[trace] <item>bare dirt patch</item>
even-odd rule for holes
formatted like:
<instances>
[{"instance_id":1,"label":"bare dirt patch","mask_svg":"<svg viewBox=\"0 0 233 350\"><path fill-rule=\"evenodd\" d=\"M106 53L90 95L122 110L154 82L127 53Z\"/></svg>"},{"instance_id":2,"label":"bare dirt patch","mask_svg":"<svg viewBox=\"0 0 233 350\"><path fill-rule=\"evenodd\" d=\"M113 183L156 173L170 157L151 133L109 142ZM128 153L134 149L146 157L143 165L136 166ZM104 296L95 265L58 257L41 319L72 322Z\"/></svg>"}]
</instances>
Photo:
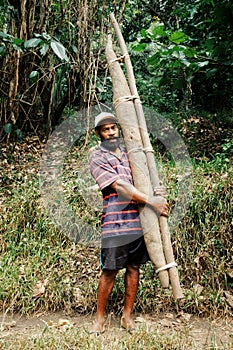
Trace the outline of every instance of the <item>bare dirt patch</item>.
<instances>
[{"instance_id":1,"label":"bare dirt patch","mask_svg":"<svg viewBox=\"0 0 233 350\"><path fill-rule=\"evenodd\" d=\"M233 348L233 318L218 318L214 319L202 318L183 313L179 314L167 313L156 315L135 315L135 319L137 326L136 332L148 335L157 333L159 336L163 335L167 337L179 336L183 338L187 337L187 347L183 349L229 349ZM92 325L94 318L92 315L67 314L63 312L57 312L49 314L39 314L32 316L25 316L17 314L12 315L8 314L0 314L0 349L6 349L11 347L1 347L5 342L9 344L9 340L17 339L25 341L45 335L47 329L53 330L53 337L59 337L70 328L76 329L86 333L87 340L91 338L87 331ZM128 335L126 331L120 327L120 318L110 314L106 320L106 332L101 336L103 341L111 347L111 342L116 343L116 338L120 342ZM78 347L69 347L73 349L78 349ZM88 344L86 349L89 349Z\"/></svg>"}]
</instances>

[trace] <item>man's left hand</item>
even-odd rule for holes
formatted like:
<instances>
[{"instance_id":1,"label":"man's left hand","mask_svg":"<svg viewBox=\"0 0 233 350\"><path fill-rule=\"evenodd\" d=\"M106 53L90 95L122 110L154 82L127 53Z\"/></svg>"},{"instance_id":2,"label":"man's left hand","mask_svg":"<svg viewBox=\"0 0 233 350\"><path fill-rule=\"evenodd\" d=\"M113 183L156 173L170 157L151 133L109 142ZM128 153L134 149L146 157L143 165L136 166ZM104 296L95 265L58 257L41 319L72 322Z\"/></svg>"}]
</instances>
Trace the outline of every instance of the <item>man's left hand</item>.
<instances>
[{"instance_id":1,"label":"man's left hand","mask_svg":"<svg viewBox=\"0 0 233 350\"><path fill-rule=\"evenodd\" d=\"M162 186L155 187L154 190L154 195L157 196L161 196L165 198L166 198L166 193L167 195L166 191L167 193L167 189L166 187L161 185Z\"/></svg>"}]
</instances>

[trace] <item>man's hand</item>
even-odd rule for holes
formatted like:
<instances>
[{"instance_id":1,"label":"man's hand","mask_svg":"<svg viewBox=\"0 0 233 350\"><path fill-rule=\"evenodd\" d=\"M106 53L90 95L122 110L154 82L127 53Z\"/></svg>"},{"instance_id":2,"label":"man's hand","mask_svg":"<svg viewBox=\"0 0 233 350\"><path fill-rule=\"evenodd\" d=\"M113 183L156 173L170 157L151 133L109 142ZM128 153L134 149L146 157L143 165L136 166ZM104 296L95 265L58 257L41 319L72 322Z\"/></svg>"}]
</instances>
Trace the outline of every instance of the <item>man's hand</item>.
<instances>
[{"instance_id":1,"label":"man's hand","mask_svg":"<svg viewBox=\"0 0 233 350\"><path fill-rule=\"evenodd\" d=\"M166 200L163 196L159 195L153 196L154 197L149 197L145 194L135 188L134 186L127 182L123 180L118 180L113 183L112 183L111 187L117 191L118 195L120 195L130 200L136 201L137 203L142 204L147 204L151 206L156 212L158 215L162 215L166 217L168 217L168 204ZM164 187L160 186L162 192L164 195Z\"/></svg>"},{"instance_id":2,"label":"man's hand","mask_svg":"<svg viewBox=\"0 0 233 350\"><path fill-rule=\"evenodd\" d=\"M166 194L167 190L166 192L167 188L166 187L161 185L162 186L159 186L154 188L154 195L157 196L161 196L165 198L166 198Z\"/></svg>"},{"instance_id":3,"label":"man's hand","mask_svg":"<svg viewBox=\"0 0 233 350\"><path fill-rule=\"evenodd\" d=\"M168 217L169 212L168 211L168 204L165 198L161 196L155 196L150 199L148 204L155 210L158 215L162 215L163 216Z\"/></svg>"}]
</instances>

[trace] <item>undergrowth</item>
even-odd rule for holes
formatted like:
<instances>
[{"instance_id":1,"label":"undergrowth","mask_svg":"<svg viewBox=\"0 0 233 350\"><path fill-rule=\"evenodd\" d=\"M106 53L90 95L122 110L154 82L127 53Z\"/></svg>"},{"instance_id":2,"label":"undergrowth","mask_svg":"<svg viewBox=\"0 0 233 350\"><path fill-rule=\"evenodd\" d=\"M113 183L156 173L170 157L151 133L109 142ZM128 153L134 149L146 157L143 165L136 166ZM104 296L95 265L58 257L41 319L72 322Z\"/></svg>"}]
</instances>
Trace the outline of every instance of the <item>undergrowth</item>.
<instances>
[{"instance_id":1,"label":"undergrowth","mask_svg":"<svg viewBox=\"0 0 233 350\"><path fill-rule=\"evenodd\" d=\"M53 224L41 202L37 170L31 173L26 170L18 177L18 168L10 171L4 171L0 208L1 226L0 246L1 251L0 266L0 307L2 311L18 311L22 313L28 313L40 310L74 310L80 313L91 313L95 311L98 280L100 275L99 252L99 238L95 236L95 240L73 243ZM184 218L177 226L172 236L173 247L186 300L178 307L187 312L205 316L230 315L232 305L229 301L228 297L233 285L232 236L232 165L226 156L222 155L207 161L200 160L193 163L193 196ZM76 214L91 226L95 226L98 233L100 218L97 196L87 201L77 180L78 159L77 154L81 155L79 147L74 147L64 167L63 177L64 195ZM141 312L157 312L177 309L178 305L173 299L171 290L162 290L153 266L149 263L142 267L135 309ZM120 272L108 305L112 312L118 313L122 310L124 284L122 274ZM171 207L175 199L176 181L174 177L175 170L171 162L164 161L164 167L169 185L168 197ZM82 153L82 162L86 156Z\"/></svg>"}]
</instances>

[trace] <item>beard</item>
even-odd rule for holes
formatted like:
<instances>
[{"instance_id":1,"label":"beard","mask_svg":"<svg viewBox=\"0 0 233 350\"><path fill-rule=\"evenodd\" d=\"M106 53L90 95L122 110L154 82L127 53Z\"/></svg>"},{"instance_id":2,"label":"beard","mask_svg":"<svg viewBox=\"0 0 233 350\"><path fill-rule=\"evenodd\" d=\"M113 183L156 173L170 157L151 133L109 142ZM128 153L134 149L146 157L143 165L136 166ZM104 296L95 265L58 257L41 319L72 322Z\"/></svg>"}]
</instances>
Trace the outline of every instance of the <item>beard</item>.
<instances>
[{"instance_id":1,"label":"beard","mask_svg":"<svg viewBox=\"0 0 233 350\"><path fill-rule=\"evenodd\" d=\"M120 145L120 138L118 137L113 137L109 139L105 140L102 136L101 139L101 146L102 146L106 149L110 151L115 151Z\"/></svg>"}]
</instances>

